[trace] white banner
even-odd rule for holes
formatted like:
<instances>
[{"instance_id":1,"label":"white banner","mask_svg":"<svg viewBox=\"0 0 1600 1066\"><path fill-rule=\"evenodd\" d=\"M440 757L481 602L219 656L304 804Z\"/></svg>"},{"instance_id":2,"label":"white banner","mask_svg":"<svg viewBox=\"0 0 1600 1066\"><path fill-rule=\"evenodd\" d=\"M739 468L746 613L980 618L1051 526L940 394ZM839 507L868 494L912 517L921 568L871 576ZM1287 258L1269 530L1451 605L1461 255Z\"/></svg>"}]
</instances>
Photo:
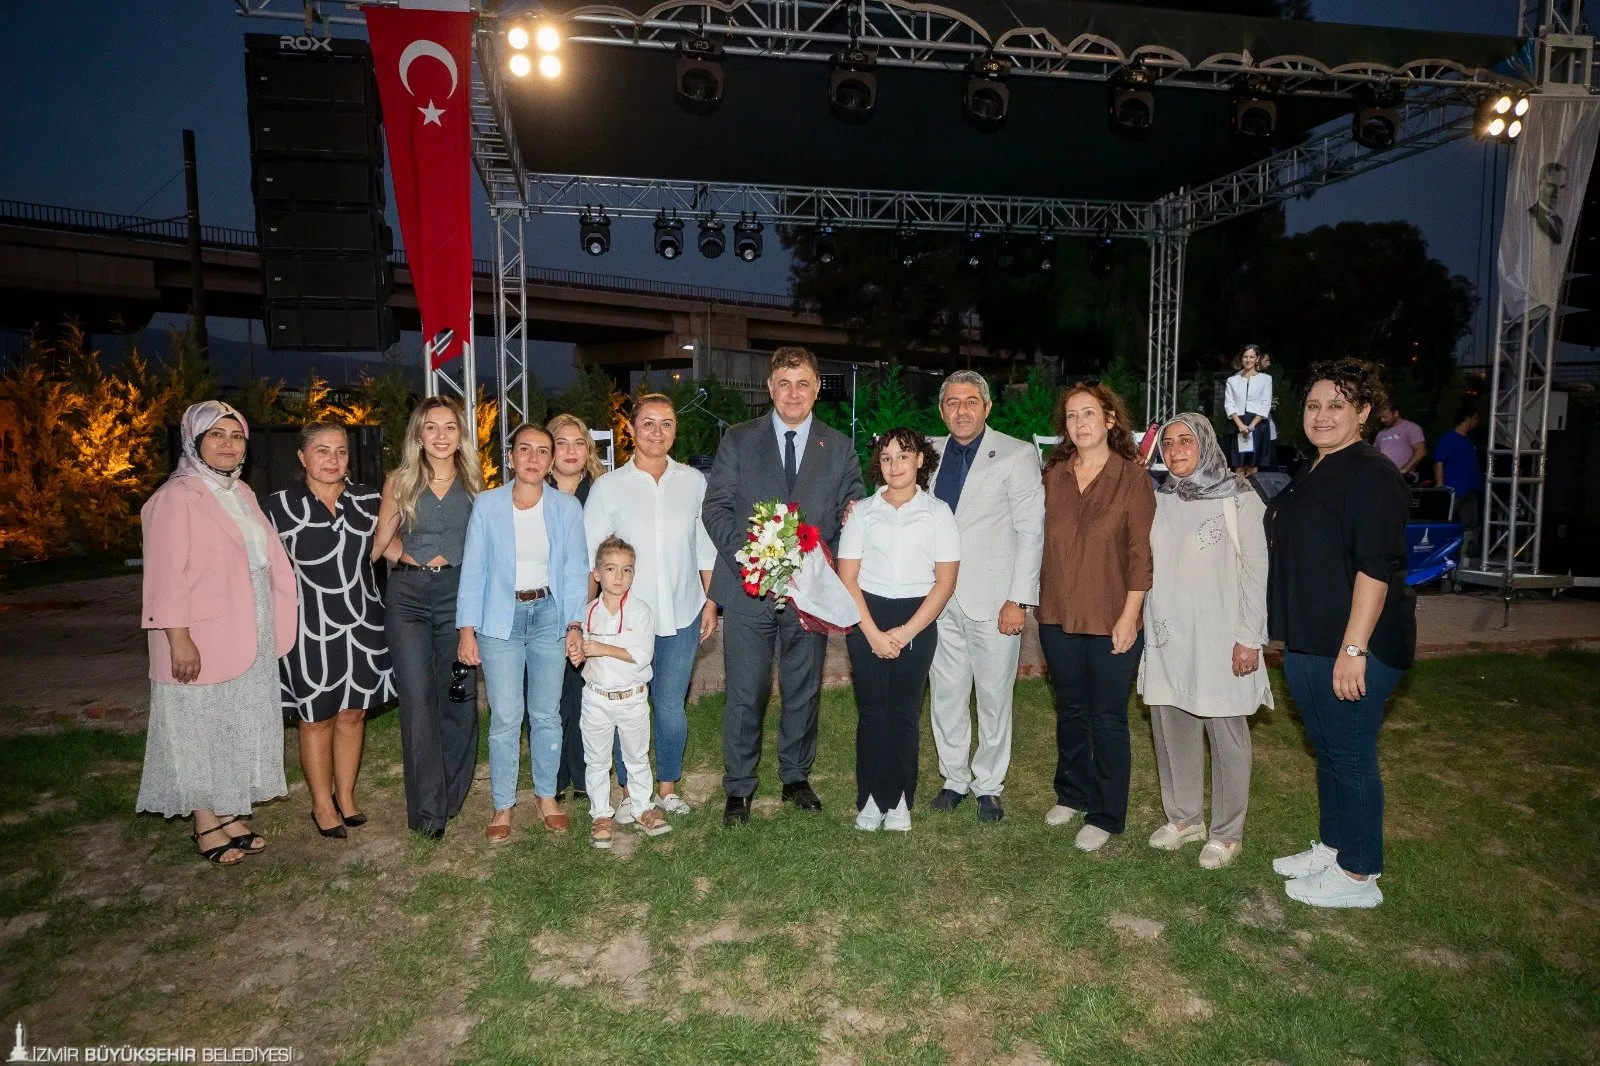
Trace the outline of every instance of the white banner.
<instances>
[{"instance_id":1,"label":"white banner","mask_svg":"<svg viewBox=\"0 0 1600 1066\"><path fill-rule=\"evenodd\" d=\"M1508 179L1499 253L1501 302L1508 317L1520 317L1529 305L1555 307L1558 303L1600 134L1600 97L1533 95L1525 122L1525 130L1517 141Z\"/></svg>"}]
</instances>

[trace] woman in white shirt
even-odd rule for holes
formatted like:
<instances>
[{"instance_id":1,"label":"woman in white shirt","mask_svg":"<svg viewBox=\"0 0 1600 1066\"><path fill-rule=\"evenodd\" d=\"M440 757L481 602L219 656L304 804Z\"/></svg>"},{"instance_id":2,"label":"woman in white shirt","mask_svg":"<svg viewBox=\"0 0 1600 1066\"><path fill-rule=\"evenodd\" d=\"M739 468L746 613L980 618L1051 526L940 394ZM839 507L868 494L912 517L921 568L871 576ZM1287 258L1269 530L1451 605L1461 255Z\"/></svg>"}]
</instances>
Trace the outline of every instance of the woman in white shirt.
<instances>
[{"instance_id":1,"label":"woman in white shirt","mask_svg":"<svg viewBox=\"0 0 1600 1066\"><path fill-rule=\"evenodd\" d=\"M686 814L691 810L677 793L687 738L686 701L697 648L716 627L716 605L706 597L717 555L699 517L707 481L701 472L671 459L677 424L675 405L667 395L651 393L635 400L632 421L636 449L628 462L594 481L585 509L586 540L591 559L607 537L617 536L636 551L633 597L651 606L656 636L650 694L659 807L670 814ZM619 784L627 785L626 769L618 760ZM619 820L633 813L631 801Z\"/></svg>"},{"instance_id":2,"label":"woman in white shirt","mask_svg":"<svg viewBox=\"0 0 1600 1066\"><path fill-rule=\"evenodd\" d=\"M1235 432L1230 435L1230 454L1233 468L1246 475L1274 465L1274 436L1271 418L1273 398L1273 380L1266 372L1271 363L1270 357L1257 345L1251 344L1245 347L1232 363L1238 372L1227 379L1225 387L1225 412L1232 422Z\"/></svg>"},{"instance_id":3,"label":"woman in white shirt","mask_svg":"<svg viewBox=\"0 0 1600 1066\"><path fill-rule=\"evenodd\" d=\"M904 427L889 430L873 441L868 477L881 487L876 494L856 504L840 535L838 574L860 609L862 622L846 636L858 711L856 758L858 829L909 831L918 769L918 726L924 691L937 642L936 620L955 590L960 556L959 531L949 506L926 491L939 459L926 436Z\"/></svg>"}]
</instances>

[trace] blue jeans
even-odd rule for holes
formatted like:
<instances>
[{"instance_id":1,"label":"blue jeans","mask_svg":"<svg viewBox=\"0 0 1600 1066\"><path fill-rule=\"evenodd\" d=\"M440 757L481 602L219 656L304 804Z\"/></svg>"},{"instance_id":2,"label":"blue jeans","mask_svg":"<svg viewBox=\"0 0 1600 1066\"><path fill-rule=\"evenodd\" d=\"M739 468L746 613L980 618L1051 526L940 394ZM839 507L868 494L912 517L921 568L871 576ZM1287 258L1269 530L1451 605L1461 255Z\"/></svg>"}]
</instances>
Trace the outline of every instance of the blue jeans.
<instances>
[{"instance_id":1,"label":"blue jeans","mask_svg":"<svg viewBox=\"0 0 1600 1066\"><path fill-rule=\"evenodd\" d=\"M1317 758L1317 778L1321 843L1338 851L1339 866L1349 873L1363 875L1382 874L1384 793L1380 775L1377 744L1386 704L1404 674L1369 655L1366 662L1366 695L1357 701L1342 701L1334 695L1332 681L1335 658L1288 651L1284 655L1285 678Z\"/></svg>"},{"instance_id":2,"label":"blue jeans","mask_svg":"<svg viewBox=\"0 0 1600 1066\"><path fill-rule=\"evenodd\" d=\"M493 803L498 811L515 805L518 778L522 727L525 717L530 725L530 758L534 794L544 798L554 797L563 743L559 707L565 656L564 645L565 627L553 597L517 603L509 639L499 639L479 634L478 641L490 709L489 756Z\"/></svg>"},{"instance_id":3,"label":"blue jeans","mask_svg":"<svg viewBox=\"0 0 1600 1066\"><path fill-rule=\"evenodd\" d=\"M687 740L686 700L699 644L699 615L690 623L669 636L657 636L653 648L650 693L652 709L652 748L655 758L655 777L657 781L673 783L681 779ZM620 747L614 741L614 761L619 784L626 786L627 776L620 758Z\"/></svg>"}]
</instances>

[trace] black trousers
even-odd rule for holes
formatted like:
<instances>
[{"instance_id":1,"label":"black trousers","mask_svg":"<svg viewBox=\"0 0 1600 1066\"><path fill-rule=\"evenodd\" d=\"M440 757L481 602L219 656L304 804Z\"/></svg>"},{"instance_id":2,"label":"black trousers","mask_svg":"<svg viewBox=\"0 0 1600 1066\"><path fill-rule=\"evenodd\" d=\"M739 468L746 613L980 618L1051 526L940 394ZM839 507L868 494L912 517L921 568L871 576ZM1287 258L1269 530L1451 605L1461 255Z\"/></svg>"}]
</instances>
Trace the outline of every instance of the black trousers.
<instances>
[{"instance_id":1,"label":"black trousers","mask_svg":"<svg viewBox=\"0 0 1600 1066\"><path fill-rule=\"evenodd\" d=\"M440 829L461 810L475 773L479 729L475 672L466 679L473 696L469 702L456 704L448 699L459 636L454 622L460 570L453 568L438 571L394 571L389 575L385 613L385 629L398 694L408 826L423 833Z\"/></svg>"},{"instance_id":2,"label":"black trousers","mask_svg":"<svg viewBox=\"0 0 1600 1066\"><path fill-rule=\"evenodd\" d=\"M557 793L564 792L571 784L577 793L584 793L586 768L583 741L580 729L581 701L584 684L581 670L568 661L565 668L559 709L563 739L561 756L556 785Z\"/></svg>"},{"instance_id":3,"label":"black trousers","mask_svg":"<svg viewBox=\"0 0 1600 1066\"><path fill-rule=\"evenodd\" d=\"M1128 700L1142 652L1142 630L1129 650L1115 656L1110 636L1067 633L1059 625L1039 625L1040 639L1056 700L1058 762L1053 783L1058 804L1085 811L1086 823L1117 835L1125 830L1131 767L1131 746L1128 715Z\"/></svg>"},{"instance_id":4,"label":"black trousers","mask_svg":"<svg viewBox=\"0 0 1600 1066\"><path fill-rule=\"evenodd\" d=\"M775 651L777 656L781 706L778 734L779 776L784 785L808 780L816 752L819 698L826 637L803 630L792 609L776 611L770 599L756 600L740 593L736 601L724 605L723 629L725 677L725 706L723 716L724 791L728 797L748 797L755 794L765 712L770 695Z\"/></svg>"},{"instance_id":5,"label":"black trousers","mask_svg":"<svg viewBox=\"0 0 1600 1066\"><path fill-rule=\"evenodd\" d=\"M858 627L847 633L846 644L851 664L858 715L856 742L857 810L863 808L869 796L882 812L897 807L903 794L908 809L913 806L918 773L919 725L924 693L937 643L937 625L930 625L893 659L879 659ZM869 612L879 629L887 630L908 622L923 602L923 597L890 599L863 592Z\"/></svg>"}]
</instances>

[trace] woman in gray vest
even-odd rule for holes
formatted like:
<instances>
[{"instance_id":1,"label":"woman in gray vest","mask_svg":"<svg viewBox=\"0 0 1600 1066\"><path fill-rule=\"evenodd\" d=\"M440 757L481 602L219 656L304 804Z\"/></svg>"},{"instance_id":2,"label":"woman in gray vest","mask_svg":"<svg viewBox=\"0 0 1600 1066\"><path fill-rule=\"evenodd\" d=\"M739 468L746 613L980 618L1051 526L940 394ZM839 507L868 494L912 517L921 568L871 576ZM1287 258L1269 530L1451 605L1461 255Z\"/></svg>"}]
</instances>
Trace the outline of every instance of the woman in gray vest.
<instances>
[{"instance_id":1,"label":"woman in gray vest","mask_svg":"<svg viewBox=\"0 0 1600 1066\"><path fill-rule=\"evenodd\" d=\"M398 690L408 827L436 839L442 836L447 821L459 812L474 776L478 740L476 677L471 669L455 667L458 636L455 621L459 571L473 498L485 487L470 425L456 401L435 396L415 408L407 425L400 466L389 475L383 491L372 557L390 562L384 626Z\"/></svg>"}]
</instances>

